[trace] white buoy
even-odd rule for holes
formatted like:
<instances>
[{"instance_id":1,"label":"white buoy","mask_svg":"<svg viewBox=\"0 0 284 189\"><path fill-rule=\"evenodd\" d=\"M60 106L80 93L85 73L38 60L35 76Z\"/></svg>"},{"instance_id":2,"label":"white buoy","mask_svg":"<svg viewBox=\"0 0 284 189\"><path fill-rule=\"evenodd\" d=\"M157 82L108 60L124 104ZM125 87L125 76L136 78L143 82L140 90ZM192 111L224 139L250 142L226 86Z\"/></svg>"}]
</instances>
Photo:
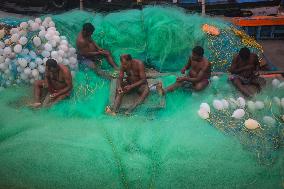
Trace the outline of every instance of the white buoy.
<instances>
[{"instance_id":1,"label":"white buoy","mask_svg":"<svg viewBox=\"0 0 284 189\"><path fill-rule=\"evenodd\" d=\"M37 65L35 62L30 62L29 64L29 68L33 70L34 69L38 66Z\"/></svg>"},{"instance_id":2,"label":"white buoy","mask_svg":"<svg viewBox=\"0 0 284 189\"><path fill-rule=\"evenodd\" d=\"M50 52L45 50L45 51L42 52L42 56L45 58L48 58L50 56Z\"/></svg>"},{"instance_id":3,"label":"white buoy","mask_svg":"<svg viewBox=\"0 0 284 189\"><path fill-rule=\"evenodd\" d=\"M35 70L32 70L32 76L37 79L39 75L39 71L37 69L33 69Z\"/></svg>"},{"instance_id":4,"label":"white buoy","mask_svg":"<svg viewBox=\"0 0 284 189\"><path fill-rule=\"evenodd\" d=\"M209 113L211 112L210 107L208 103L201 103L200 108L201 109L207 110L205 111Z\"/></svg>"},{"instance_id":5,"label":"white buoy","mask_svg":"<svg viewBox=\"0 0 284 189\"><path fill-rule=\"evenodd\" d=\"M246 104L245 99L243 97L239 97L237 100L238 105L240 108L244 108Z\"/></svg>"},{"instance_id":6,"label":"white buoy","mask_svg":"<svg viewBox=\"0 0 284 189\"><path fill-rule=\"evenodd\" d=\"M44 45L45 51L49 51L48 52L52 51L52 45L48 43L47 43Z\"/></svg>"},{"instance_id":7,"label":"white buoy","mask_svg":"<svg viewBox=\"0 0 284 189\"><path fill-rule=\"evenodd\" d=\"M203 119L208 119L209 118L209 114L205 109L201 109L198 111L198 115Z\"/></svg>"},{"instance_id":8,"label":"white buoy","mask_svg":"<svg viewBox=\"0 0 284 189\"><path fill-rule=\"evenodd\" d=\"M261 101L256 101L255 104L255 108L258 110L260 110L264 108L264 103Z\"/></svg>"},{"instance_id":9,"label":"white buoy","mask_svg":"<svg viewBox=\"0 0 284 189\"><path fill-rule=\"evenodd\" d=\"M264 123L270 126L274 126L276 124L276 120L269 116L264 116L263 119Z\"/></svg>"},{"instance_id":10,"label":"white buoy","mask_svg":"<svg viewBox=\"0 0 284 189\"><path fill-rule=\"evenodd\" d=\"M281 101L279 97L273 97L273 100L276 105L281 106Z\"/></svg>"},{"instance_id":11,"label":"white buoy","mask_svg":"<svg viewBox=\"0 0 284 189\"><path fill-rule=\"evenodd\" d=\"M223 110L223 105L221 101L219 100L214 100L213 103L213 107L217 110Z\"/></svg>"},{"instance_id":12,"label":"white buoy","mask_svg":"<svg viewBox=\"0 0 284 189\"><path fill-rule=\"evenodd\" d=\"M249 119L245 121L245 127L248 129L252 130L256 129L260 127L260 125L257 121L252 119Z\"/></svg>"},{"instance_id":13,"label":"white buoy","mask_svg":"<svg viewBox=\"0 0 284 189\"><path fill-rule=\"evenodd\" d=\"M28 28L28 23L26 22L22 22L20 25L21 28L25 30Z\"/></svg>"},{"instance_id":14,"label":"white buoy","mask_svg":"<svg viewBox=\"0 0 284 189\"><path fill-rule=\"evenodd\" d=\"M283 109L284 107L284 98L281 99L281 105Z\"/></svg>"},{"instance_id":15,"label":"white buoy","mask_svg":"<svg viewBox=\"0 0 284 189\"><path fill-rule=\"evenodd\" d=\"M31 69L28 67L24 69L24 71L25 75L29 76L31 73Z\"/></svg>"},{"instance_id":16,"label":"white buoy","mask_svg":"<svg viewBox=\"0 0 284 189\"><path fill-rule=\"evenodd\" d=\"M272 86L275 88L277 88L280 83L281 82L277 79L273 79L272 82Z\"/></svg>"},{"instance_id":17,"label":"white buoy","mask_svg":"<svg viewBox=\"0 0 284 189\"><path fill-rule=\"evenodd\" d=\"M6 47L5 46L3 55L5 56L9 56L12 52L12 51L11 47Z\"/></svg>"},{"instance_id":18,"label":"white buoy","mask_svg":"<svg viewBox=\"0 0 284 189\"><path fill-rule=\"evenodd\" d=\"M245 112L243 109L238 109L234 111L232 115L233 118L237 119L241 119L243 116L244 118Z\"/></svg>"},{"instance_id":19,"label":"white buoy","mask_svg":"<svg viewBox=\"0 0 284 189\"><path fill-rule=\"evenodd\" d=\"M255 103L252 101L248 101L247 104L248 109L253 112L254 110L255 112L256 106L255 108Z\"/></svg>"},{"instance_id":20,"label":"white buoy","mask_svg":"<svg viewBox=\"0 0 284 189\"><path fill-rule=\"evenodd\" d=\"M22 37L19 39L19 43L22 45L26 45L28 41L28 39L27 38L23 36L24 37Z\"/></svg>"},{"instance_id":21,"label":"white buoy","mask_svg":"<svg viewBox=\"0 0 284 189\"><path fill-rule=\"evenodd\" d=\"M36 37L33 38L33 44L36 46L34 47L39 47L41 44L41 39L40 38L36 36Z\"/></svg>"},{"instance_id":22,"label":"white buoy","mask_svg":"<svg viewBox=\"0 0 284 189\"><path fill-rule=\"evenodd\" d=\"M44 73L45 71L45 66L41 65L39 65L38 68L39 73Z\"/></svg>"},{"instance_id":23,"label":"white buoy","mask_svg":"<svg viewBox=\"0 0 284 189\"><path fill-rule=\"evenodd\" d=\"M19 54L20 52L21 54L22 49L22 45L18 44L14 46L14 52Z\"/></svg>"},{"instance_id":24,"label":"white buoy","mask_svg":"<svg viewBox=\"0 0 284 189\"><path fill-rule=\"evenodd\" d=\"M20 37L18 33L16 33L11 36L11 40L14 44L15 43L19 40L19 36Z\"/></svg>"},{"instance_id":25,"label":"white buoy","mask_svg":"<svg viewBox=\"0 0 284 189\"><path fill-rule=\"evenodd\" d=\"M221 99L222 103L224 109L228 109L229 107L229 102L227 100L223 99L222 100Z\"/></svg>"},{"instance_id":26,"label":"white buoy","mask_svg":"<svg viewBox=\"0 0 284 189\"><path fill-rule=\"evenodd\" d=\"M278 89L280 89L284 88L284 82L282 82L278 85Z\"/></svg>"}]
</instances>

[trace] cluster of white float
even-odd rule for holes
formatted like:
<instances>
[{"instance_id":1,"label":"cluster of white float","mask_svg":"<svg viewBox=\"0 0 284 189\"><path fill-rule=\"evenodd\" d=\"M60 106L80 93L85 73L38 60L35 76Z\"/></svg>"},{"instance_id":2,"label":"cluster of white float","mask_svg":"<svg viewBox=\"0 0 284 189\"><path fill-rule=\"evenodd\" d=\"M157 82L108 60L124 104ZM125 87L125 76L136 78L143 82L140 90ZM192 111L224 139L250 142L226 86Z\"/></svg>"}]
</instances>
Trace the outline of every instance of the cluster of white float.
<instances>
[{"instance_id":1,"label":"cluster of white float","mask_svg":"<svg viewBox=\"0 0 284 189\"><path fill-rule=\"evenodd\" d=\"M4 30L0 30L0 86L9 86L16 83L32 83L36 80L43 78L45 71L45 64L47 60L51 58L57 60L58 63L63 64L69 67L73 76L78 68L76 49L69 44L65 36L60 36L60 33L55 29L55 24L50 17L46 17L44 20L37 18L34 20L30 20L27 22L22 22L18 27L10 29L10 34L6 37Z\"/></svg>"},{"instance_id":2,"label":"cluster of white float","mask_svg":"<svg viewBox=\"0 0 284 189\"><path fill-rule=\"evenodd\" d=\"M240 97L236 99L232 98L226 99L217 99L213 100L212 104L213 108L217 111L224 111L228 109L233 110L233 112L231 116L233 119L240 120L245 116L247 112L245 111L249 111L252 113L261 110L265 108L265 103L262 101L247 101L242 97ZM208 119L210 118L211 108L209 104L207 103L201 103L200 107L198 111L198 115L203 119ZM249 129L255 129L261 126L260 125L256 120L251 119L247 119L245 122L245 127ZM273 118L269 116L264 116L262 121L267 125L272 126L276 125L276 120ZM279 97L273 97L273 100L276 106L277 106L284 109L284 98L280 99ZM284 122L284 114L282 118Z\"/></svg>"},{"instance_id":3,"label":"cluster of white float","mask_svg":"<svg viewBox=\"0 0 284 189\"><path fill-rule=\"evenodd\" d=\"M273 88L278 89L284 89L284 82L280 82L278 79L274 79L273 78L272 83Z\"/></svg>"}]
</instances>

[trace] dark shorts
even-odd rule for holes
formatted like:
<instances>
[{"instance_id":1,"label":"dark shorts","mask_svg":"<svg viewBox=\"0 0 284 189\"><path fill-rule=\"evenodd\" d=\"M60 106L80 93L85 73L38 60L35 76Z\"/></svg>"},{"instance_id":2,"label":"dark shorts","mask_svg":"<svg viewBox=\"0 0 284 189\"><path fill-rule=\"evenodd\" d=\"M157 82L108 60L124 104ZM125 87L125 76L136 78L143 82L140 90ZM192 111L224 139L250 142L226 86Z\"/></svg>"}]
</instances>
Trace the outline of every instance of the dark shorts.
<instances>
[{"instance_id":1,"label":"dark shorts","mask_svg":"<svg viewBox=\"0 0 284 189\"><path fill-rule=\"evenodd\" d=\"M78 55L79 66L80 65L84 67L84 68L88 67L86 68L93 68L94 65L98 66L101 62L101 57L102 59L101 55L95 56L95 57L91 59L80 55Z\"/></svg>"},{"instance_id":2,"label":"dark shorts","mask_svg":"<svg viewBox=\"0 0 284 189\"><path fill-rule=\"evenodd\" d=\"M250 78L246 78L239 75L234 74L230 76L229 79L231 81L235 81L233 80L239 79L240 80L242 84L247 85L251 83L252 81L252 79Z\"/></svg>"},{"instance_id":3,"label":"dark shorts","mask_svg":"<svg viewBox=\"0 0 284 189\"><path fill-rule=\"evenodd\" d=\"M182 87L186 89L192 89L194 85L194 83L188 81L184 81L182 84ZM207 86L210 82L210 80L208 79L204 79L196 83L202 83L200 82L205 83L206 83Z\"/></svg>"}]
</instances>

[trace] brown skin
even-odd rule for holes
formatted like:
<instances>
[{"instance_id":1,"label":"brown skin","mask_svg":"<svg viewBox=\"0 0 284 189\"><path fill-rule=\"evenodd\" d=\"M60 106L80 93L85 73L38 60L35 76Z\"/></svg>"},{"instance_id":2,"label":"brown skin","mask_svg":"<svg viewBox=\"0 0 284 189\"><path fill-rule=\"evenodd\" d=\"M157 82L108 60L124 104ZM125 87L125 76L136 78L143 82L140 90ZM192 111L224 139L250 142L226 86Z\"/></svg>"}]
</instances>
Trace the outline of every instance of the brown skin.
<instances>
[{"instance_id":1,"label":"brown skin","mask_svg":"<svg viewBox=\"0 0 284 189\"><path fill-rule=\"evenodd\" d=\"M206 58L198 56L193 52L191 57L189 58L188 62L185 66L181 71L182 75L183 74L187 73L185 72L190 69L189 74L183 77L178 77L175 83L167 88L164 92L164 93L169 92L171 92L178 88L183 86L183 82L186 81L191 82L193 85L193 89L197 91L200 91L206 88L208 84L208 79L210 79L211 75L211 65Z\"/></svg>"},{"instance_id":2,"label":"brown skin","mask_svg":"<svg viewBox=\"0 0 284 189\"><path fill-rule=\"evenodd\" d=\"M257 87L258 92L260 92L262 86L265 85L265 81L260 78L256 76L256 74L260 69L258 56L256 54L252 53L251 53L249 58L247 59L249 60L242 60L239 55L235 55L232 62L230 69L229 67L229 71L233 74L238 75L246 79L250 80L250 85L253 85ZM232 82L235 86L241 93L247 97L252 97L255 93L252 91L242 83L241 79L237 78L235 78Z\"/></svg>"},{"instance_id":3,"label":"brown skin","mask_svg":"<svg viewBox=\"0 0 284 189\"><path fill-rule=\"evenodd\" d=\"M101 56L107 59L108 63L113 67L118 70L119 69L117 65L115 63L109 51L105 50L100 47L93 41L91 36L92 36L93 33L88 33L84 31L81 31L78 36L77 39L76 43L78 51L80 55L91 59L95 59L96 57ZM96 65L94 63L93 68L96 72L97 70Z\"/></svg>"},{"instance_id":4,"label":"brown skin","mask_svg":"<svg viewBox=\"0 0 284 189\"><path fill-rule=\"evenodd\" d=\"M122 101L123 96L131 92L136 92L139 94L139 98L136 101L126 113L127 114L131 113L135 108L145 100L149 93L149 89L147 81L145 72L144 65L140 60L133 59L128 61L126 60L124 55L122 55L121 58L121 66L120 73L117 84L116 96L113 108L109 113L111 114L112 112L116 113L118 110Z\"/></svg>"},{"instance_id":5,"label":"brown skin","mask_svg":"<svg viewBox=\"0 0 284 189\"><path fill-rule=\"evenodd\" d=\"M50 106L69 96L73 87L72 82L72 77L71 73L67 67L63 65L59 64L57 68L49 68L51 69L46 68L46 70L45 79L36 81L34 85L34 89L35 103L31 106L35 107L39 107L42 105L41 98L43 95L43 90L47 88L50 94L50 101L48 105L49 106Z\"/></svg>"}]
</instances>

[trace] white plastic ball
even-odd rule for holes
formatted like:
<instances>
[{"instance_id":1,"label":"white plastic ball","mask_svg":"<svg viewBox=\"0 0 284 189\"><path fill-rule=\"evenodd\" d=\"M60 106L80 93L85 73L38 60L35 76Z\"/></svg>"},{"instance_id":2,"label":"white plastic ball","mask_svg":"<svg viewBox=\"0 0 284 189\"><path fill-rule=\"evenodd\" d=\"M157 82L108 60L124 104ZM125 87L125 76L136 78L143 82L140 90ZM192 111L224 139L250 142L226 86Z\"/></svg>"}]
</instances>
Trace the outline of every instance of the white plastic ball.
<instances>
[{"instance_id":1,"label":"white plastic ball","mask_svg":"<svg viewBox=\"0 0 284 189\"><path fill-rule=\"evenodd\" d=\"M4 49L1 49L0 47L0 55L1 57L4 53Z\"/></svg>"},{"instance_id":2,"label":"white plastic ball","mask_svg":"<svg viewBox=\"0 0 284 189\"><path fill-rule=\"evenodd\" d=\"M51 56L53 59L57 59L58 57L59 56L57 51L53 51L51 52Z\"/></svg>"},{"instance_id":3,"label":"white plastic ball","mask_svg":"<svg viewBox=\"0 0 284 189\"><path fill-rule=\"evenodd\" d=\"M40 38L45 38L46 32L45 30L41 30L38 35Z\"/></svg>"},{"instance_id":4,"label":"white plastic ball","mask_svg":"<svg viewBox=\"0 0 284 189\"><path fill-rule=\"evenodd\" d=\"M23 80L27 80L28 78L28 77L25 73L21 73L20 76L21 79Z\"/></svg>"},{"instance_id":5,"label":"white plastic ball","mask_svg":"<svg viewBox=\"0 0 284 189\"><path fill-rule=\"evenodd\" d=\"M77 64L77 59L73 57L70 57L69 60L70 64L74 64L73 65Z\"/></svg>"},{"instance_id":6,"label":"white plastic ball","mask_svg":"<svg viewBox=\"0 0 284 189\"><path fill-rule=\"evenodd\" d=\"M38 78L39 74L39 71L37 69L33 69L35 70L32 70L32 75L34 78Z\"/></svg>"},{"instance_id":7,"label":"white plastic ball","mask_svg":"<svg viewBox=\"0 0 284 189\"><path fill-rule=\"evenodd\" d=\"M37 56L35 52L34 51L30 51L29 54L32 59L35 59Z\"/></svg>"},{"instance_id":8,"label":"white plastic ball","mask_svg":"<svg viewBox=\"0 0 284 189\"><path fill-rule=\"evenodd\" d=\"M41 24L42 22L41 18L36 18L35 21L36 23Z\"/></svg>"},{"instance_id":9,"label":"white plastic ball","mask_svg":"<svg viewBox=\"0 0 284 189\"><path fill-rule=\"evenodd\" d=\"M41 44L41 39L40 38L36 36L36 37L33 38L33 44L36 46L34 47L39 47Z\"/></svg>"},{"instance_id":10,"label":"white plastic ball","mask_svg":"<svg viewBox=\"0 0 284 189\"><path fill-rule=\"evenodd\" d=\"M21 28L26 30L28 27L28 23L26 22L22 22L20 25Z\"/></svg>"},{"instance_id":11,"label":"white plastic ball","mask_svg":"<svg viewBox=\"0 0 284 189\"><path fill-rule=\"evenodd\" d=\"M24 69L24 72L28 77L31 73L31 69L29 67Z\"/></svg>"},{"instance_id":12,"label":"white plastic ball","mask_svg":"<svg viewBox=\"0 0 284 189\"><path fill-rule=\"evenodd\" d=\"M51 17L47 17L43 20L48 23L52 21Z\"/></svg>"},{"instance_id":13,"label":"white plastic ball","mask_svg":"<svg viewBox=\"0 0 284 189\"><path fill-rule=\"evenodd\" d=\"M7 56L11 54L12 52L12 51L11 47L5 47L4 50L4 55Z\"/></svg>"},{"instance_id":14,"label":"white plastic ball","mask_svg":"<svg viewBox=\"0 0 284 189\"><path fill-rule=\"evenodd\" d=\"M43 60L41 58L37 58L36 57L35 62L37 65L42 65L43 64Z\"/></svg>"},{"instance_id":15,"label":"white plastic ball","mask_svg":"<svg viewBox=\"0 0 284 189\"><path fill-rule=\"evenodd\" d=\"M20 37L18 33L16 33L11 36L11 41L15 43L19 40L19 36Z\"/></svg>"},{"instance_id":16,"label":"white plastic ball","mask_svg":"<svg viewBox=\"0 0 284 189\"><path fill-rule=\"evenodd\" d=\"M26 54L25 55L29 54L29 50L25 48L25 49L22 50L22 54Z\"/></svg>"},{"instance_id":17,"label":"white plastic ball","mask_svg":"<svg viewBox=\"0 0 284 189\"><path fill-rule=\"evenodd\" d=\"M22 45L18 44L14 46L14 52L16 53L20 53L22 50Z\"/></svg>"},{"instance_id":18,"label":"white plastic ball","mask_svg":"<svg viewBox=\"0 0 284 189\"><path fill-rule=\"evenodd\" d=\"M45 51L50 51L48 52L52 51L52 45L48 43L47 43L44 45Z\"/></svg>"},{"instance_id":19,"label":"white plastic ball","mask_svg":"<svg viewBox=\"0 0 284 189\"><path fill-rule=\"evenodd\" d=\"M4 56L0 56L0 63L4 63L5 61L5 57Z\"/></svg>"},{"instance_id":20,"label":"white plastic ball","mask_svg":"<svg viewBox=\"0 0 284 189\"><path fill-rule=\"evenodd\" d=\"M65 53L68 52L69 49L68 48L66 45L61 45L60 44L59 49L64 51Z\"/></svg>"},{"instance_id":21,"label":"white plastic ball","mask_svg":"<svg viewBox=\"0 0 284 189\"><path fill-rule=\"evenodd\" d=\"M68 41L66 40L62 40L60 43L60 45L64 45L68 46Z\"/></svg>"},{"instance_id":22,"label":"white plastic ball","mask_svg":"<svg viewBox=\"0 0 284 189\"><path fill-rule=\"evenodd\" d=\"M64 57L65 52L64 51L60 49L59 51L58 49L58 55L62 57Z\"/></svg>"},{"instance_id":23,"label":"white plastic ball","mask_svg":"<svg viewBox=\"0 0 284 189\"><path fill-rule=\"evenodd\" d=\"M261 101L256 101L255 104L255 108L258 110L260 110L264 108L264 103Z\"/></svg>"},{"instance_id":24,"label":"white plastic ball","mask_svg":"<svg viewBox=\"0 0 284 189\"><path fill-rule=\"evenodd\" d=\"M10 35L17 34L19 33L19 29L17 28L13 28L10 30L10 34L12 34Z\"/></svg>"},{"instance_id":25,"label":"white plastic ball","mask_svg":"<svg viewBox=\"0 0 284 189\"><path fill-rule=\"evenodd\" d=\"M51 27L55 27L55 23L53 21L49 22L49 25L47 26Z\"/></svg>"},{"instance_id":26,"label":"white plastic ball","mask_svg":"<svg viewBox=\"0 0 284 189\"><path fill-rule=\"evenodd\" d=\"M272 82L272 86L275 88L277 88L280 83L281 82L277 79L273 79Z\"/></svg>"},{"instance_id":27,"label":"white plastic ball","mask_svg":"<svg viewBox=\"0 0 284 189\"><path fill-rule=\"evenodd\" d=\"M57 44L55 40L50 40L49 44L50 43L52 47L53 48L54 48L58 45Z\"/></svg>"},{"instance_id":28,"label":"white plastic ball","mask_svg":"<svg viewBox=\"0 0 284 189\"><path fill-rule=\"evenodd\" d=\"M240 119L245 115L245 111L242 109L238 109L234 111L232 117L236 119Z\"/></svg>"},{"instance_id":29,"label":"white plastic ball","mask_svg":"<svg viewBox=\"0 0 284 189\"><path fill-rule=\"evenodd\" d=\"M30 62L29 64L29 68L33 70L34 69L38 66L37 65L35 62Z\"/></svg>"},{"instance_id":30,"label":"white plastic ball","mask_svg":"<svg viewBox=\"0 0 284 189\"><path fill-rule=\"evenodd\" d=\"M45 51L42 52L42 56L45 58L48 58L50 56L50 52L45 50Z\"/></svg>"},{"instance_id":31,"label":"white plastic ball","mask_svg":"<svg viewBox=\"0 0 284 189\"><path fill-rule=\"evenodd\" d=\"M41 65L37 67L39 68L38 69L39 73L44 73L45 71L45 66Z\"/></svg>"},{"instance_id":32,"label":"white plastic ball","mask_svg":"<svg viewBox=\"0 0 284 189\"><path fill-rule=\"evenodd\" d=\"M223 108L223 103L219 100L214 100L213 103L213 107L217 110L222 110Z\"/></svg>"},{"instance_id":33,"label":"white plastic ball","mask_svg":"<svg viewBox=\"0 0 284 189\"><path fill-rule=\"evenodd\" d=\"M26 45L28 41L29 40L25 37L21 37L19 40L19 43L22 45Z\"/></svg>"},{"instance_id":34,"label":"white plastic ball","mask_svg":"<svg viewBox=\"0 0 284 189\"><path fill-rule=\"evenodd\" d=\"M4 49L5 47L5 43L1 41L0 42L0 49Z\"/></svg>"},{"instance_id":35,"label":"white plastic ball","mask_svg":"<svg viewBox=\"0 0 284 189\"><path fill-rule=\"evenodd\" d=\"M264 116L263 118L263 122L268 125L270 126L274 126L276 124L276 120L273 118L269 116Z\"/></svg>"},{"instance_id":36,"label":"white plastic ball","mask_svg":"<svg viewBox=\"0 0 284 189\"><path fill-rule=\"evenodd\" d=\"M63 61L64 66L65 65L69 65L70 64L69 60L64 58Z\"/></svg>"},{"instance_id":37,"label":"white plastic ball","mask_svg":"<svg viewBox=\"0 0 284 189\"><path fill-rule=\"evenodd\" d=\"M23 68L25 68L26 67L28 62L26 61L28 60L21 58L23 59L18 59L18 64Z\"/></svg>"}]
</instances>

